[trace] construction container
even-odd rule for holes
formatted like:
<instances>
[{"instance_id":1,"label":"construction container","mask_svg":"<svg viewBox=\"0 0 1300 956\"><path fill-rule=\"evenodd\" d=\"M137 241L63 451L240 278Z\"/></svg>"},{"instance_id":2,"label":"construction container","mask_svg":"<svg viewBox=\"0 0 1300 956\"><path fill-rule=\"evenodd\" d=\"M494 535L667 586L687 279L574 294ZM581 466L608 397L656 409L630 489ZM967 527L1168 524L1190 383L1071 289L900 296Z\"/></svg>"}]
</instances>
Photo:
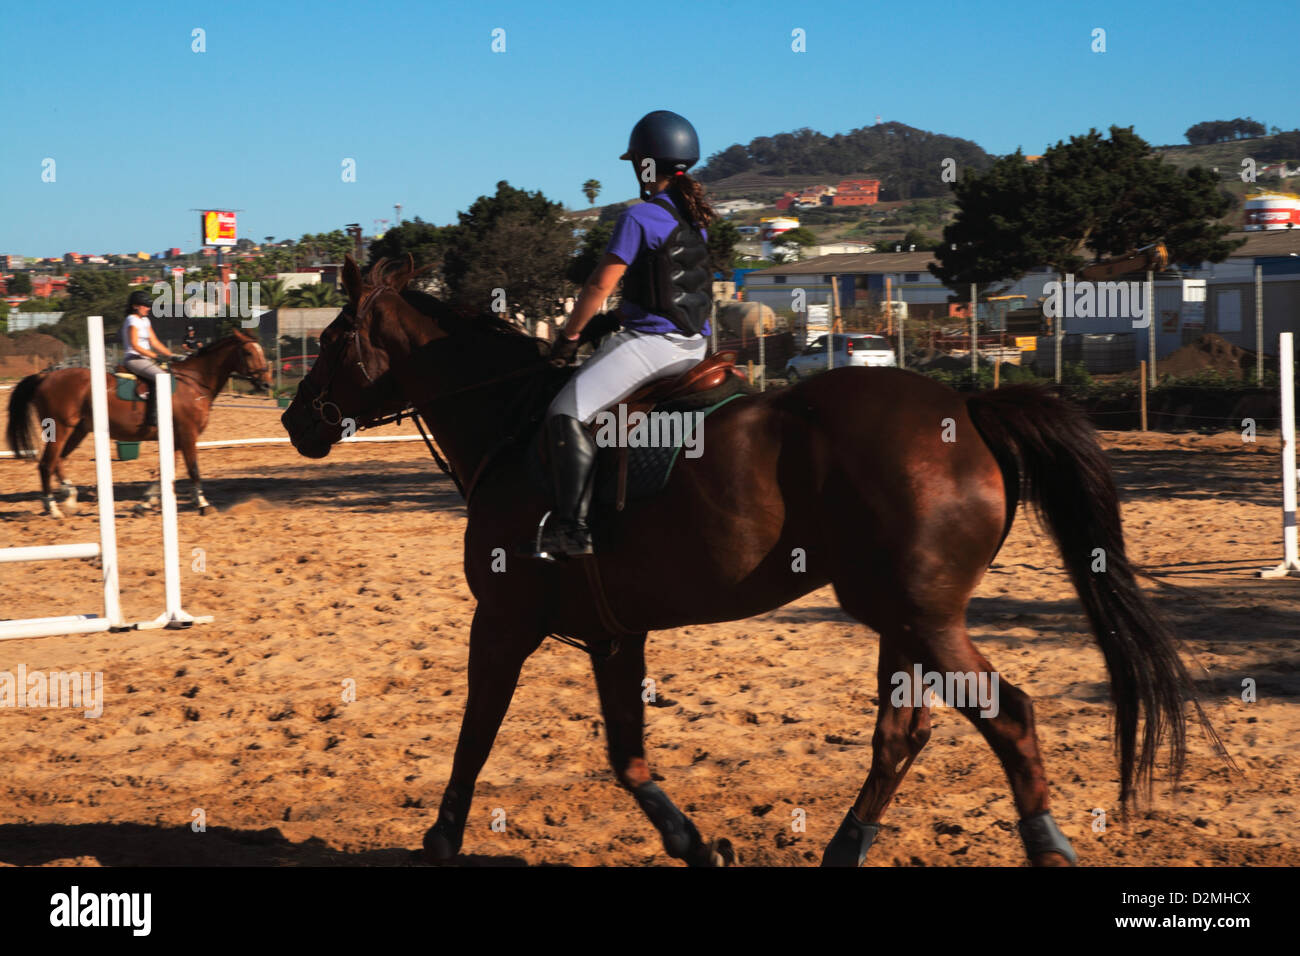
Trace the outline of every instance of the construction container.
<instances>
[{"instance_id":1,"label":"construction container","mask_svg":"<svg viewBox=\"0 0 1300 956\"><path fill-rule=\"evenodd\" d=\"M1062 337L1061 350L1062 366L1082 364L1089 373L1104 374L1127 372L1138 366L1136 333L1067 333ZM1056 337L1040 335L1037 339L1037 348L1032 362L1037 375L1048 376L1054 375L1056 356Z\"/></svg>"}]
</instances>

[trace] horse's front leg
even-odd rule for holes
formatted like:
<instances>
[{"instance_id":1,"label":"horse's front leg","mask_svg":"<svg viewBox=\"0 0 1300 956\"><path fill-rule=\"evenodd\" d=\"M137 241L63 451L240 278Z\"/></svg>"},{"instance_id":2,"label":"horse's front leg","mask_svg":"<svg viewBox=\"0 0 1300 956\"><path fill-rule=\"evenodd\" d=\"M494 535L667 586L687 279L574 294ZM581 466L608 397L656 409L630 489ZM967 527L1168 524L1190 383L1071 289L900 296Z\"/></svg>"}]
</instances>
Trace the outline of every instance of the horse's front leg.
<instances>
[{"instance_id":1,"label":"horse's front leg","mask_svg":"<svg viewBox=\"0 0 1300 956\"><path fill-rule=\"evenodd\" d=\"M194 504L201 515L207 514L208 510L215 510L204 496L202 490L197 458L196 436L184 433L179 442L186 466L187 472L193 486L193 496Z\"/></svg>"},{"instance_id":2,"label":"horse's front leg","mask_svg":"<svg viewBox=\"0 0 1300 956\"><path fill-rule=\"evenodd\" d=\"M619 781L631 794L661 835L666 853L693 866L723 866L735 860L730 842L722 839L711 845L703 840L694 824L674 804L652 779L644 748L645 659L644 654L646 634L619 638L613 655L593 657L593 668L605 723L610 762Z\"/></svg>"},{"instance_id":3,"label":"horse's front leg","mask_svg":"<svg viewBox=\"0 0 1300 956\"><path fill-rule=\"evenodd\" d=\"M490 752L515 690L523 663L545 637L534 628L498 614L494 615L480 605L475 614L471 629L468 670L468 695L449 782L444 792L435 824L424 836L423 844L426 860L438 863L452 861L460 851L477 777Z\"/></svg>"}]
</instances>

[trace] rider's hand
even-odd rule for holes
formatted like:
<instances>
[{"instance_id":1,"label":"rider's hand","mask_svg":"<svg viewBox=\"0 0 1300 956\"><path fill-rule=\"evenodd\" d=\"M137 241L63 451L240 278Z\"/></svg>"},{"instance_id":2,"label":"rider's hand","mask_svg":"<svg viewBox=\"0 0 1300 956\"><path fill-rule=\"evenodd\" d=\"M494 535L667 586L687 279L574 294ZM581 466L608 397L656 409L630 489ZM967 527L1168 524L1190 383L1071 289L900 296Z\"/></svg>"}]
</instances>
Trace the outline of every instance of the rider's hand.
<instances>
[{"instance_id":1,"label":"rider's hand","mask_svg":"<svg viewBox=\"0 0 1300 956\"><path fill-rule=\"evenodd\" d=\"M552 343L549 355L549 359L553 365L566 365L575 357L579 346L579 341L578 337L572 338L560 333Z\"/></svg>"}]
</instances>

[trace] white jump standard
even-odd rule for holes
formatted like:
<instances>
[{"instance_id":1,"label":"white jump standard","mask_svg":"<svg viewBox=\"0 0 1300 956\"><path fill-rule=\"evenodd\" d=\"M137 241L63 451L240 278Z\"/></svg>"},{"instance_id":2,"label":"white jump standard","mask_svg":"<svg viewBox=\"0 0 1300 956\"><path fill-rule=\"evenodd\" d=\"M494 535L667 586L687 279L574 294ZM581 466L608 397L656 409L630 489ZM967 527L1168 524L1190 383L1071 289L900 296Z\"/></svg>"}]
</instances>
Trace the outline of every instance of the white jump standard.
<instances>
[{"instance_id":1,"label":"white jump standard","mask_svg":"<svg viewBox=\"0 0 1300 956\"><path fill-rule=\"evenodd\" d=\"M1300 575L1300 544L1297 526L1297 469L1293 333L1287 332L1280 334L1279 351L1279 367L1280 377L1283 502L1283 562L1277 566L1259 571L1258 576L1264 578L1275 578Z\"/></svg>"},{"instance_id":2,"label":"white jump standard","mask_svg":"<svg viewBox=\"0 0 1300 956\"><path fill-rule=\"evenodd\" d=\"M158 417L164 550L165 610L154 620L132 623L124 621L120 604L119 574L110 447L106 366L102 316L90 316L87 321L89 340L96 479L100 538L99 542L5 548L0 549L0 564L97 557L101 559L104 614L67 615L21 620L0 620L0 640L154 628L179 628L213 621L211 616L193 617L181 608L178 534L174 486L174 449L170 400L171 375L160 375L155 385L159 390Z\"/></svg>"}]
</instances>

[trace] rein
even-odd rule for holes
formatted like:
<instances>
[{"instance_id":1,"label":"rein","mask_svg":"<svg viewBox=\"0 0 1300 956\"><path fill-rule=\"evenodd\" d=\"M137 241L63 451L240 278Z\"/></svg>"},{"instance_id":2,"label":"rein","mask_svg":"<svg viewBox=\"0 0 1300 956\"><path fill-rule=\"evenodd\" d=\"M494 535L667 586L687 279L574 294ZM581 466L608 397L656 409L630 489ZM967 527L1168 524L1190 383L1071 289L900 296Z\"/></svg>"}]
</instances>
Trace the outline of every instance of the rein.
<instances>
[{"instance_id":1,"label":"rein","mask_svg":"<svg viewBox=\"0 0 1300 956\"><path fill-rule=\"evenodd\" d=\"M528 376L534 376L551 363L546 358L508 372L420 399L407 399L407 404L397 411L364 420L355 426L359 430L400 422L403 417L408 417L415 423L426 446L439 469L452 480L468 506L472 494L482 476L503 450L516 441L518 429L504 436L481 459L467 483L462 480L449 461L438 451L418 411L419 407ZM345 343L332 357L324 386L319 386L305 378L298 388L307 388L311 409L318 419L331 426L339 425L344 420L340 406L329 398L329 385L346 359L347 347ZM359 323L378 295L392 290L382 285L371 289L359 298L356 308L347 307L338 316L346 322L345 337L351 339L356 351L355 363L368 383L373 385L376 381L365 365L361 346ZM530 391L526 388L520 392L519 405L525 404Z\"/></svg>"}]
</instances>

